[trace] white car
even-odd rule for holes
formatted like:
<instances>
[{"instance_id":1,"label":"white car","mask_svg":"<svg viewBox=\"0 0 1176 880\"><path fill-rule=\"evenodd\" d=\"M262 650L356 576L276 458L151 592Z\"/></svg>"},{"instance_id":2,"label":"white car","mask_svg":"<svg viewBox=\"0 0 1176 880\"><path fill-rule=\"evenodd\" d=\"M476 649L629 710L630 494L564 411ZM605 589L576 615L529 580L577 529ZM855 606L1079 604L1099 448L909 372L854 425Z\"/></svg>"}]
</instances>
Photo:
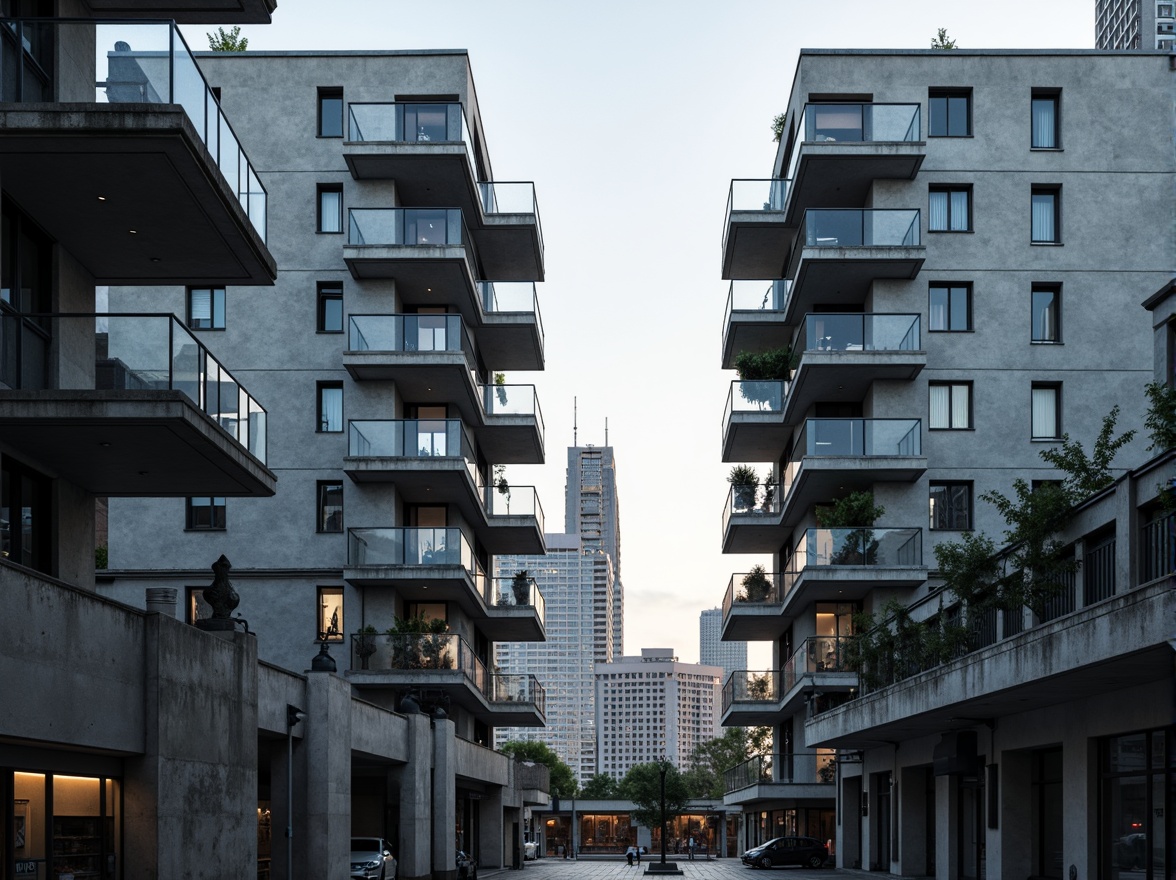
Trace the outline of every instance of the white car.
<instances>
[{"instance_id":1,"label":"white car","mask_svg":"<svg viewBox=\"0 0 1176 880\"><path fill-rule=\"evenodd\" d=\"M386 840L378 838L351 838L350 877L365 880L395 880L397 863Z\"/></svg>"}]
</instances>

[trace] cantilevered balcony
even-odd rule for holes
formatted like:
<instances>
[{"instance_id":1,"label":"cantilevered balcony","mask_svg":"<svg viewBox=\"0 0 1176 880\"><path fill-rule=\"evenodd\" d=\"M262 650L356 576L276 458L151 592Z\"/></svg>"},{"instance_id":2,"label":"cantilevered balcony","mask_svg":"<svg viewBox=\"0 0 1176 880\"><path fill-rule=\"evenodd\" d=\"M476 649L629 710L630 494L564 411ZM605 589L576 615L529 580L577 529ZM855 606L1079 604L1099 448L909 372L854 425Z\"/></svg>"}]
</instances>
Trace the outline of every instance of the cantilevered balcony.
<instances>
[{"instance_id":1,"label":"cantilevered balcony","mask_svg":"<svg viewBox=\"0 0 1176 880\"><path fill-rule=\"evenodd\" d=\"M275 493L275 476L266 468L267 412L173 315L87 314L7 315L0 315L0 435L6 444L95 496L269 496ZM71 353L55 370L55 352Z\"/></svg>"},{"instance_id":2,"label":"cantilevered balcony","mask_svg":"<svg viewBox=\"0 0 1176 880\"><path fill-rule=\"evenodd\" d=\"M735 670L724 683L722 694L722 724L730 726L750 726L773 725L780 721L779 709L781 677L780 670Z\"/></svg>"},{"instance_id":3,"label":"cantilevered balcony","mask_svg":"<svg viewBox=\"0 0 1176 880\"><path fill-rule=\"evenodd\" d=\"M848 637L830 636L813 636L805 639L780 670L780 708L785 715L795 714L807 693L811 693L814 688L818 688L824 693L849 691L858 685L858 676L847 661Z\"/></svg>"},{"instance_id":4,"label":"cantilevered balcony","mask_svg":"<svg viewBox=\"0 0 1176 880\"><path fill-rule=\"evenodd\" d=\"M730 285L723 325L722 365L724 369L734 369L736 356L743 351L758 353L786 345L788 332L784 320L791 284L785 280L733 280Z\"/></svg>"},{"instance_id":5,"label":"cantilevered balcony","mask_svg":"<svg viewBox=\"0 0 1176 880\"><path fill-rule=\"evenodd\" d=\"M544 272L542 231L533 182L485 182L461 103L353 103L348 106L348 139L344 145L344 158L355 179L395 179L399 201L407 207L447 204L460 208L466 215L489 277L514 281L542 281Z\"/></svg>"},{"instance_id":6,"label":"cantilevered balcony","mask_svg":"<svg viewBox=\"0 0 1176 880\"><path fill-rule=\"evenodd\" d=\"M475 431L481 449L487 460L502 464L525 463L544 463L544 421L534 385L517 385L497 384L480 386L481 412Z\"/></svg>"},{"instance_id":7,"label":"cantilevered balcony","mask_svg":"<svg viewBox=\"0 0 1176 880\"><path fill-rule=\"evenodd\" d=\"M100 284L254 285L273 283L277 266L266 246L267 193L180 34L172 22L101 22L90 19L7 19L0 31L0 66L4 71L0 111L0 170L6 192Z\"/></svg>"},{"instance_id":8,"label":"cantilevered balcony","mask_svg":"<svg viewBox=\"0 0 1176 880\"><path fill-rule=\"evenodd\" d=\"M788 306L789 314L802 314L813 309L814 303L835 304L862 304L873 281L880 279L910 279L916 276L924 261L925 249L921 242L920 213L918 209L809 209L804 212L799 236L789 259L786 277L794 279Z\"/></svg>"},{"instance_id":9,"label":"cantilevered balcony","mask_svg":"<svg viewBox=\"0 0 1176 880\"><path fill-rule=\"evenodd\" d=\"M757 486L731 486L723 513L723 553L773 553L779 550L790 531L781 523L781 486L776 483L768 483Z\"/></svg>"},{"instance_id":10,"label":"cantilevered balcony","mask_svg":"<svg viewBox=\"0 0 1176 880\"><path fill-rule=\"evenodd\" d=\"M833 314L806 314L795 344L802 353L792 378L784 408L784 423L792 423L816 402L862 401L874 381L883 380L907 381L915 378L926 364L926 353L920 346L920 316L915 314Z\"/></svg>"},{"instance_id":11,"label":"cantilevered balcony","mask_svg":"<svg viewBox=\"0 0 1176 880\"><path fill-rule=\"evenodd\" d=\"M792 432L785 424L783 417L785 401L789 394L789 382L781 380L731 381L724 412L722 454L724 462L745 461L769 461L775 459L785 446Z\"/></svg>"},{"instance_id":12,"label":"cantilevered balcony","mask_svg":"<svg viewBox=\"0 0 1176 880\"><path fill-rule=\"evenodd\" d=\"M834 796L833 786L835 775L832 751L820 752L798 752L755 756L742 763L724 771L724 806L749 806L758 804L778 805L780 799L828 799Z\"/></svg>"},{"instance_id":13,"label":"cantilevered balcony","mask_svg":"<svg viewBox=\"0 0 1176 880\"><path fill-rule=\"evenodd\" d=\"M535 284L529 281L521 282L498 281L494 282L479 282L483 314L482 323L477 332L480 350L484 361L489 369L534 371L544 369L544 333Z\"/></svg>"},{"instance_id":14,"label":"cantilevered balcony","mask_svg":"<svg viewBox=\"0 0 1176 880\"><path fill-rule=\"evenodd\" d=\"M357 633L352 636L352 656L348 679L356 688L381 688L418 689L445 695L453 703L480 720L495 725L543 726L545 722L545 692L541 684L531 675L502 676L489 674L484 662L463 637L450 633L428 634L373 634Z\"/></svg>"},{"instance_id":15,"label":"cantilevered balcony","mask_svg":"<svg viewBox=\"0 0 1176 880\"><path fill-rule=\"evenodd\" d=\"M723 231L723 277L729 279L784 278L790 249L796 230L787 226L785 211L790 181L778 179L761 180L733 180L729 192Z\"/></svg>"},{"instance_id":16,"label":"cantilevered balcony","mask_svg":"<svg viewBox=\"0 0 1176 880\"><path fill-rule=\"evenodd\" d=\"M880 179L914 179L925 157L927 145L921 139L920 104L830 103L811 103L804 106L797 128L798 136L793 144L786 175L792 182L788 196L786 217L789 223L796 223L806 209L816 207L859 207L866 203L874 181Z\"/></svg>"},{"instance_id":17,"label":"cantilevered balcony","mask_svg":"<svg viewBox=\"0 0 1176 880\"><path fill-rule=\"evenodd\" d=\"M476 251L460 208L353 208L348 210L348 238L343 250L344 261L355 279L392 279L396 281L396 291L404 305L429 307L446 306L457 309L472 324L478 323L478 293L475 280L480 275Z\"/></svg>"},{"instance_id":18,"label":"cantilevered balcony","mask_svg":"<svg viewBox=\"0 0 1176 880\"><path fill-rule=\"evenodd\" d=\"M482 616L489 587L485 573L475 556L472 544L462 530L454 527L443 528L385 527L385 528L348 528L348 559L343 578L357 587L395 586L401 598L412 601L446 601L456 603L469 614Z\"/></svg>"},{"instance_id":19,"label":"cantilevered balcony","mask_svg":"<svg viewBox=\"0 0 1176 880\"><path fill-rule=\"evenodd\" d=\"M544 515L535 487L511 485L506 490L493 486L486 487L482 490L485 520L488 529L484 542L494 554L544 554L546 550L544 535Z\"/></svg>"},{"instance_id":20,"label":"cantilevered balcony","mask_svg":"<svg viewBox=\"0 0 1176 880\"><path fill-rule=\"evenodd\" d=\"M786 586L791 587L792 575L757 570L732 575L722 602L722 639L733 641L770 641L780 636L783 631L780 613Z\"/></svg>"},{"instance_id":21,"label":"cantilevered balcony","mask_svg":"<svg viewBox=\"0 0 1176 880\"><path fill-rule=\"evenodd\" d=\"M488 612L480 627L488 639L496 642L545 641L545 599L534 578L528 575L520 578L516 575L492 579L487 599Z\"/></svg>"},{"instance_id":22,"label":"cantilevered balcony","mask_svg":"<svg viewBox=\"0 0 1176 880\"><path fill-rule=\"evenodd\" d=\"M475 345L468 328L459 314L386 314L382 315L350 315L348 323L348 349L343 354L343 364L356 380L395 381L402 397L420 403L443 403L464 396L470 399L470 411L477 407L476 392L471 373L478 365Z\"/></svg>"},{"instance_id":23,"label":"cantilevered balcony","mask_svg":"<svg viewBox=\"0 0 1176 880\"><path fill-rule=\"evenodd\" d=\"M927 463L921 449L921 419L814 418L803 422L783 473L782 522L793 527L812 505L825 502L851 491L871 488L876 482L913 482L925 472Z\"/></svg>"}]
</instances>

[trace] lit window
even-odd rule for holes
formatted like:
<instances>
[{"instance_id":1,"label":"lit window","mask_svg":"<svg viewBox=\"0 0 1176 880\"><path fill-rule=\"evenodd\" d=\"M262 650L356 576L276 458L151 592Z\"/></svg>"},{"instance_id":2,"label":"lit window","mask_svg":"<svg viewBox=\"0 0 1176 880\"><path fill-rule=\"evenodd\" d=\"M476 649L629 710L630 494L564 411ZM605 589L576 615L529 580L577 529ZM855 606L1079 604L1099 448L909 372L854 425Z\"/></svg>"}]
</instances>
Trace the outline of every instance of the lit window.
<instances>
[{"instance_id":1,"label":"lit window","mask_svg":"<svg viewBox=\"0 0 1176 880\"><path fill-rule=\"evenodd\" d=\"M188 327L194 329L206 329L221 330L225 329L225 288L188 288Z\"/></svg>"},{"instance_id":2,"label":"lit window","mask_svg":"<svg viewBox=\"0 0 1176 880\"><path fill-rule=\"evenodd\" d=\"M343 600L343 591L341 587L326 587L318 586L317 631L318 637L327 641L340 642L344 641Z\"/></svg>"}]
</instances>

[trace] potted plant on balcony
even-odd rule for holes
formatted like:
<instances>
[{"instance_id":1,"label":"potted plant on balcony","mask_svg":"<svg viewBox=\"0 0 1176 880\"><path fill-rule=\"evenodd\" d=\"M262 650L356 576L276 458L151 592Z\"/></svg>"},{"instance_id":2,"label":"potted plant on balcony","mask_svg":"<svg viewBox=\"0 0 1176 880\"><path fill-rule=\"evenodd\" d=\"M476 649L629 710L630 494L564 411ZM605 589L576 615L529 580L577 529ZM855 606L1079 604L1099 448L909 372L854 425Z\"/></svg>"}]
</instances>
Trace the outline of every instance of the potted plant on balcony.
<instances>
[{"instance_id":1,"label":"potted plant on balcony","mask_svg":"<svg viewBox=\"0 0 1176 880\"><path fill-rule=\"evenodd\" d=\"M764 701L770 699L771 681L771 673L766 673L759 675L752 673L748 673L747 689L748 699L755 701Z\"/></svg>"},{"instance_id":2,"label":"potted plant on balcony","mask_svg":"<svg viewBox=\"0 0 1176 880\"><path fill-rule=\"evenodd\" d=\"M783 404L773 382L788 380L795 365L796 353L788 346L761 352L740 351L735 358L735 368L741 382L740 391L744 399L761 407L770 406L774 403L778 406Z\"/></svg>"},{"instance_id":3,"label":"potted plant on balcony","mask_svg":"<svg viewBox=\"0 0 1176 880\"><path fill-rule=\"evenodd\" d=\"M505 475L505 465L499 465L494 466L494 486L501 495L505 496L507 509L509 515L510 501L510 488L509 483Z\"/></svg>"},{"instance_id":4,"label":"potted plant on balcony","mask_svg":"<svg viewBox=\"0 0 1176 880\"><path fill-rule=\"evenodd\" d=\"M873 492L866 490L851 493L828 506L817 507L815 512L818 525L827 529L848 529L837 548L831 553L828 565L870 565L876 563L878 542L874 538L873 525L884 514L886 509L875 504Z\"/></svg>"},{"instance_id":5,"label":"potted plant on balcony","mask_svg":"<svg viewBox=\"0 0 1176 880\"><path fill-rule=\"evenodd\" d=\"M506 378L504 373L496 372L494 376L495 391L500 405L505 406L507 402Z\"/></svg>"},{"instance_id":6,"label":"potted plant on balcony","mask_svg":"<svg viewBox=\"0 0 1176 880\"><path fill-rule=\"evenodd\" d=\"M771 581L766 570L763 565L755 565L751 570L743 576L741 583L743 592L738 600L753 603L765 602L770 594L772 587Z\"/></svg>"},{"instance_id":7,"label":"potted plant on balcony","mask_svg":"<svg viewBox=\"0 0 1176 880\"><path fill-rule=\"evenodd\" d=\"M523 569L516 572L513 576L511 585L514 598L514 605L524 606L531 604L530 601L531 586L529 570Z\"/></svg>"},{"instance_id":8,"label":"potted plant on balcony","mask_svg":"<svg viewBox=\"0 0 1176 880\"><path fill-rule=\"evenodd\" d=\"M773 508L775 491L776 491L778 479L773 470L765 477L764 488L764 493L759 510L764 514L769 514L774 512Z\"/></svg>"},{"instance_id":9,"label":"potted plant on balcony","mask_svg":"<svg viewBox=\"0 0 1176 880\"><path fill-rule=\"evenodd\" d=\"M355 641L355 650L360 662L360 668L366 671L369 667L369 659L377 650L376 638L378 631L373 625L365 625L357 634Z\"/></svg>"},{"instance_id":10,"label":"potted plant on balcony","mask_svg":"<svg viewBox=\"0 0 1176 880\"><path fill-rule=\"evenodd\" d=\"M746 465L737 465L732 468L728 477L728 482L733 486L733 498L732 503L734 511L747 512L755 507L756 490L759 484L758 474L754 467Z\"/></svg>"},{"instance_id":11,"label":"potted plant on balcony","mask_svg":"<svg viewBox=\"0 0 1176 880\"><path fill-rule=\"evenodd\" d=\"M452 668L448 654L448 622L442 619L429 619L421 615L407 619L395 618L393 625L387 631L391 644L391 669L441 669Z\"/></svg>"}]
</instances>

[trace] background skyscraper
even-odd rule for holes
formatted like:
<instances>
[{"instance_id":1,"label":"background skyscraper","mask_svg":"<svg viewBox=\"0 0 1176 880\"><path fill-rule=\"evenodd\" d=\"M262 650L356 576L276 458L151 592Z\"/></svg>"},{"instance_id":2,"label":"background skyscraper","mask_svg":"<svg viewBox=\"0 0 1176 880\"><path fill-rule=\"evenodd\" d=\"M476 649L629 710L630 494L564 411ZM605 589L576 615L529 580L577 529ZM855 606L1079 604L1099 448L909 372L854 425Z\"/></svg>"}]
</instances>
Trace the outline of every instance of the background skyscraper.
<instances>
[{"instance_id":1,"label":"background skyscraper","mask_svg":"<svg viewBox=\"0 0 1176 880\"><path fill-rule=\"evenodd\" d=\"M596 447L589 445L569 447L565 503L565 533L580 535L583 547L588 551L601 550L610 557L615 580L613 596L612 625L613 657L623 654L623 592L621 568L621 545L619 519L619 509L614 452L611 446Z\"/></svg>"},{"instance_id":2,"label":"background skyscraper","mask_svg":"<svg viewBox=\"0 0 1176 880\"><path fill-rule=\"evenodd\" d=\"M743 641L721 641L722 619L722 608L706 609L700 613L699 626L699 664L723 668L723 681L734 671L747 669L747 643Z\"/></svg>"}]
</instances>

